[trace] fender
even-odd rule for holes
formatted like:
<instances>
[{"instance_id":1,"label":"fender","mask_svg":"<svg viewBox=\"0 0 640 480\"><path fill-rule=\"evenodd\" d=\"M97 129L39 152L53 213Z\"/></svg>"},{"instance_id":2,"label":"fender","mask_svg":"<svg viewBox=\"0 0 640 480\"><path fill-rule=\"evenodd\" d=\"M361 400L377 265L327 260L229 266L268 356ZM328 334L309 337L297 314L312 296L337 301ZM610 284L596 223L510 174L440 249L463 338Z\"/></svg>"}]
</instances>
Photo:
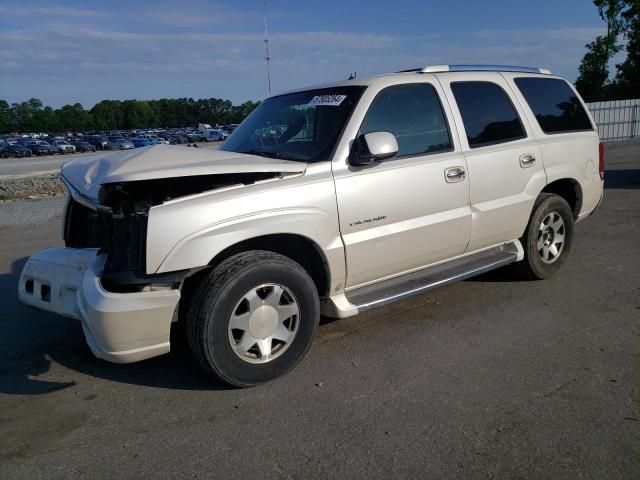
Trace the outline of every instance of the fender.
<instances>
[{"instance_id":1,"label":"fender","mask_svg":"<svg viewBox=\"0 0 640 480\"><path fill-rule=\"evenodd\" d=\"M541 144L544 166L547 176L548 185L559 180L569 180L578 184L580 191L579 211L575 212L577 222L582 219L594 210L600 201L603 189L603 183L598 174L598 137L592 132L579 132L565 135L560 140L546 139Z\"/></svg>"},{"instance_id":2,"label":"fender","mask_svg":"<svg viewBox=\"0 0 640 480\"><path fill-rule=\"evenodd\" d=\"M150 209L147 230L146 270L148 274L169 272L206 266L221 252L241 242L268 235L291 234L308 239L325 258L330 274L332 291L343 285L345 276L344 246L340 235L333 179L328 175L318 181L305 182L303 177L281 180L178 199Z\"/></svg>"},{"instance_id":3,"label":"fender","mask_svg":"<svg viewBox=\"0 0 640 480\"><path fill-rule=\"evenodd\" d=\"M176 244L167 255L158 268L156 273L160 273L187 269L208 264L213 258L226 249L244 241L263 236L281 234L293 234L306 238L316 246L326 256L327 252L325 248L321 247L316 239L311 238L307 235L316 229L319 224L324 223L324 219L318 217L325 217L329 214L321 209L307 208L290 208L292 209L271 210L229 219L210 226L185 237ZM339 236L336 236L337 245L328 245L329 250L343 248ZM327 263L331 266L331 261L327 258Z\"/></svg>"}]
</instances>

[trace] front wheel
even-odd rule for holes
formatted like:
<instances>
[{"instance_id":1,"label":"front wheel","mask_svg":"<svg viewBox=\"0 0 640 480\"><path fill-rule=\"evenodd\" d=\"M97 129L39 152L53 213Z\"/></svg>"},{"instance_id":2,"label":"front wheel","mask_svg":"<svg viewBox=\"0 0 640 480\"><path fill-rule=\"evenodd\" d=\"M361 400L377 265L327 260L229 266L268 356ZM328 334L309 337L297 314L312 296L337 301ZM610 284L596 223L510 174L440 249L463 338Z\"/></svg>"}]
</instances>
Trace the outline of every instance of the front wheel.
<instances>
[{"instance_id":1,"label":"front wheel","mask_svg":"<svg viewBox=\"0 0 640 480\"><path fill-rule=\"evenodd\" d=\"M251 251L238 254L224 261L210 272L197 286L187 313L186 328L190 346L200 364L206 371L225 383L238 387L248 387L269 381L285 374L297 365L309 349L319 321L319 299L315 284L303 267L285 256L266 251Z\"/></svg>"},{"instance_id":2,"label":"front wheel","mask_svg":"<svg viewBox=\"0 0 640 480\"><path fill-rule=\"evenodd\" d=\"M568 203L560 196L553 194L543 193L536 200L530 220L524 235L521 239L524 250L524 260L518 264L520 271L531 279L546 279L554 275L564 264L570 252L573 235L574 221L572 211Z\"/></svg>"}]
</instances>

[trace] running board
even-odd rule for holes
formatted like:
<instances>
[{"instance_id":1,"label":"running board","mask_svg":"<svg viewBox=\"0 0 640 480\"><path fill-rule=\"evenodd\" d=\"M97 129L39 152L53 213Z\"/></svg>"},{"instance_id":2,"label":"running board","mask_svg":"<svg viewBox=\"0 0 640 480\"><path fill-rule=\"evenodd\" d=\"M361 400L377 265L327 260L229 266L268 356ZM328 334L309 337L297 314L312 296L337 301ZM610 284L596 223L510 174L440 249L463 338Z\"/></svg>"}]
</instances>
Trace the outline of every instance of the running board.
<instances>
[{"instance_id":1,"label":"running board","mask_svg":"<svg viewBox=\"0 0 640 480\"><path fill-rule=\"evenodd\" d=\"M351 304L355 305L360 312L386 305L436 288L445 285L490 271L517 261L518 257L518 246L516 242L509 243L441 264L357 289L346 293L346 297Z\"/></svg>"}]
</instances>

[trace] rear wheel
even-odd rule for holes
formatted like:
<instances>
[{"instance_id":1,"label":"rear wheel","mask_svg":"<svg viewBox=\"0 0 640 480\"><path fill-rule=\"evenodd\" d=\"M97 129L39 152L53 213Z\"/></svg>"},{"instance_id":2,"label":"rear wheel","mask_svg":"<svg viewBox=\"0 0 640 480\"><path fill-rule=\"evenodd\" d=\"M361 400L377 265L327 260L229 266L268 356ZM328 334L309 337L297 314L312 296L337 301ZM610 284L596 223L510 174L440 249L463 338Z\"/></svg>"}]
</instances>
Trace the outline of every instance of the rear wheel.
<instances>
[{"instance_id":1,"label":"rear wheel","mask_svg":"<svg viewBox=\"0 0 640 480\"><path fill-rule=\"evenodd\" d=\"M572 211L566 200L557 195L544 193L539 196L535 203L530 220L524 235L521 240L524 250L524 260L518 264L519 270L531 279L545 279L554 275L562 266L569 255L572 242L574 222Z\"/></svg>"},{"instance_id":2,"label":"rear wheel","mask_svg":"<svg viewBox=\"0 0 640 480\"><path fill-rule=\"evenodd\" d=\"M236 387L248 387L274 379L286 373L298 364L309 348L319 321L319 300L314 282L300 265L288 258L271 252L261 251L250 251L230 257L211 271L196 288L186 318L186 328L190 347L203 368L223 382Z\"/></svg>"}]
</instances>

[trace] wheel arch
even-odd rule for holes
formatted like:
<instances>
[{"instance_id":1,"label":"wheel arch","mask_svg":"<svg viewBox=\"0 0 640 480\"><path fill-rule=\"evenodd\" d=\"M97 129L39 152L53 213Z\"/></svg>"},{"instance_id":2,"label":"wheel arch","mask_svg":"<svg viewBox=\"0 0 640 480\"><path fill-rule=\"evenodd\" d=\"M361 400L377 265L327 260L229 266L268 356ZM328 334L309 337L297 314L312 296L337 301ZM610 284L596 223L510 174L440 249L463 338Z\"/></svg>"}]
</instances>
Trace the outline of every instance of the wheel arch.
<instances>
[{"instance_id":1,"label":"wheel arch","mask_svg":"<svg viewBox=\"0 0 640 480\"><path fill-rule=\"evenodd\" d=\"M239 253L255 250L262 250L280 254L287 257L300 264L307 272L314 282L320 297L329 295L331 278L330 265L321 248L310 238L298 234L285 233L281 234L269 234L240 241L227 247L214 256L209 263L207 270L218 265L228 258ZM197 280L198 274L189 279L189 283Z\"/></svg>"},{"instance_id":2,"label":"wheel arch","mask_svg":"<svg viewBox=\"0 0 640 480\"><path fill-rule=\"evenodd\" d=\"M583 195L582 188L579 183L579 182L574 179L568 178L561 178L553 181L546 185L540 193L550 193L558 195L567 201L572 211L574 219L577 219L582 207Z\"/></svg>"}]
</instances>

